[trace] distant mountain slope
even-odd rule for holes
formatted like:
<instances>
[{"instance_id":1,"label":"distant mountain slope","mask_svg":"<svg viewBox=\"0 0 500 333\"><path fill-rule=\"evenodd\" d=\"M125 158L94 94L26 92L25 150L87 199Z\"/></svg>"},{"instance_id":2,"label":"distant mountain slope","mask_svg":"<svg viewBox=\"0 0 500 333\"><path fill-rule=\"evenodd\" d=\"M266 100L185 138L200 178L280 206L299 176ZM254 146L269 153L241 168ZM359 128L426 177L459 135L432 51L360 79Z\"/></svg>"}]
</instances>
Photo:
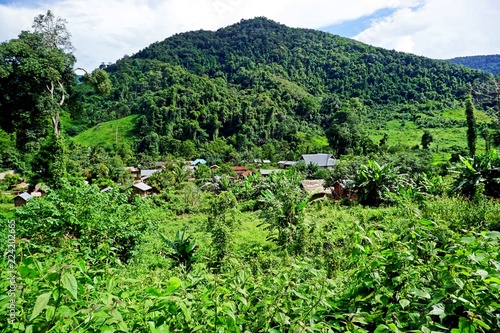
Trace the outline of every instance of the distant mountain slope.
<instances>
[{"instance_id":1,"label":"distant mountain slope","mask_svg":"<svg viewBox=\"0 0 500 333\"><path fill-rule=\"evenodd\" d=\"M485 71L496 75L500 74L500 55L481 55L479 56L475 56L459 57L447 60L450 62L456 64L465 66L473 69L477 69Z\"/></svg>"},{"instance_id":2,"label":"distant mountain slope","mask_svg":"<svg viewBox=\"0 0 500 333\"><path fill-rule=\"evenodd\" d=\"M321 134L331 126L335 113L342 108L354 107L361 118L372 115L380 121L392 116L392 112L412 112L413 108L402 108L397 105L410 104L425 104L431 101L432 108L461 99L467 94L469 84L487 79L489 74L445 62L375 47L327 33L308 29L290 28L264 18L254 18L214 31L195 31L176 35L151 45L134 55L120 60L106 68L113 81L114 91L107 100L87 110L109 108L102 113L139 114L139 150L174 151L186 140L199 144L222 137L239 149L271 142L282 142L281 147L295 148L304 138L303 133Z\"/></svg>"},{"instance_id":3,"label":"distant mountain slope","mask_svg":"<svg viewBox=\"0 0 500 333\"><path fill-rule=\"evenodd\" d=\"M155 60L180 66L194 74L215 77L223 73L228 82L237 84L242 88L247 88L253 83L248 78L248 71L254 71L258 66L298 84L314 94L333 93L345 98L360 97L367 104L385 104L389 102L401 102L449 97L463 94L464 83L475 79L479 74L452 66L440 61L370 46L356 41L327 33L313 30L290 28L264 18L257 18L250 20L245 20L215 32L205 31L190 32L176 35L161 42L155 43L134 55L133 59L143 59Z\"/></svg>"}]
</instances>

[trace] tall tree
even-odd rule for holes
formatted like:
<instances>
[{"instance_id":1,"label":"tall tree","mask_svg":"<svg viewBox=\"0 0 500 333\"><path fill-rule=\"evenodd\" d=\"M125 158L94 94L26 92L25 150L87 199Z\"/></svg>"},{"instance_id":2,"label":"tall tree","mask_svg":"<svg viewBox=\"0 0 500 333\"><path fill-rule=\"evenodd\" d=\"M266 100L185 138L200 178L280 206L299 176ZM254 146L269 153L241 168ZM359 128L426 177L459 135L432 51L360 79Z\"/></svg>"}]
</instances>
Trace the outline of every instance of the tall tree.
<instances>
[{"instance_id":1,"label":"tall tree","mask_svg":"<svg viewBox=\"0 0 500 333\"><path fill-rule=\"evenodd\" d=\"M71 35L66 28L67 20L57 17L56 17L49 9L45 15L41 14L35 17L32 27L35 33L40 34L43 38L43 43L45 47L53 49L60 49L69 53L73 51L74 49L71 42Z\"/></svg>"},{"instance_id":2,"label":"tall tree","mask_svg":"<svg viewBox=\"0 0 500 333\"><path fill-rule=\"evenodd\" d=\"M70 39L71 35L66 28L67 21L57 17L50 10L44 15L39 15L34 18L33 32L24 31L15 39L0 44L0 106L2 110L0 117L0 126L8 132L18 132L18 147L23 148L33 141L39 141L39 137L45 137L47 124L44 119L49 118L52 124L53 133L58 137L60 136L60 112L72 89L76 82L76 77L73 68L76 60L72 53L73 49ZM108 94L111 89L111 84L107 73L97 68L90 74L86 74L84 78L99 94Z\"/></svg>"},{"instance_id":3,"label":"tall tree","mask_svg":"<svg viewBox=\"0 0 500 333\"><path fill-rule=\"evenodd\" d=\"M422 148L425 149L429 149L429 146L432 141L433 141L433 137L430 131L429 130L425 130L423 135L422 136L421 140Z\"/></svg>"},{"instance_id":4,"label":"tall tree","mask_svg":"<svg viewBox=\"0 0 500 333\"><path fill-rule=\"evenodd\" d=\"M467 125L467 140L470 156L473 157L475 156L476 148L476 141L477 137L476 128L476 123L474 115L474 108L471 95L469 95L466 101L466 110L465 110Z\"/></svg>"},{"instance_id":5,"label":"tall tree","mask_svg":"<svg viewBox=\"0 0 500 333\"><path fill-rule=\"evenodd\" d=\"M40 48L46 48L46 52L57 54L61 57L60 61L62 66L60 70L52 71L48 74L49 83L45 86L50 94L49 106L49 110L55 135L58 137L60 136L60 108L64 103L67 95L66 86L71 84L71 82L66 82L61 74L65 71L72 71L75 60L71 53L74 49L71 42L71 35L66 28L66 20L55 16L49 9L46 15L41 14L35 17L33 25L34 33L40 35L42 44Z\"/></svg>"},{"instance_id":6,"label":"tall tree","mask_svg":"<svg viewBox=\"0 0 500 333\"><path fill-rule=\"evenodd\" d=\"M58 136L60 135L59 114L68 92L76 81L73 69L75 58L71 53L65 51L73 49L68 40L69 33L65 32L64 20L56 19L49 10L46 15L37 16L33 25L35 32L22 31L18 38L0 44L0 103L5 123L1 125L8 132L18 132L17 143L18 147L24 150L32 150L30 143L39 141L40 137L45 137L47 124L44 119L50 118L52 124L53 132ZM57 34L62 34L62 38L57 38Z\"/></svg>"},{"instance_id":7,"label":"tall tree","mask_svg":"<svg viewBox=\"0 0 500 333\"><path fill-rule=\"evenodd\" d=\"M66 20L56 17L50 10L44 15L39 15L34 18L33 32L24 31L15 39L0 44L0 111L0 127L9 133L16 133L16 146L24 152L36 154L32 164L34 175L46 175L45 180L56 187L60 185L59 180L66 174L65 163L66 155L61 136L60 115L64 104L76 83L76 77L73 68L76 60L72 53L73 47L70 40L70 34L66 28ZM100 93L109 93L111 85L107 73L101 70L97 70L85 77L86 81ZM46 164L38 162L43 160Z\"/></svg>"}]
</instances>

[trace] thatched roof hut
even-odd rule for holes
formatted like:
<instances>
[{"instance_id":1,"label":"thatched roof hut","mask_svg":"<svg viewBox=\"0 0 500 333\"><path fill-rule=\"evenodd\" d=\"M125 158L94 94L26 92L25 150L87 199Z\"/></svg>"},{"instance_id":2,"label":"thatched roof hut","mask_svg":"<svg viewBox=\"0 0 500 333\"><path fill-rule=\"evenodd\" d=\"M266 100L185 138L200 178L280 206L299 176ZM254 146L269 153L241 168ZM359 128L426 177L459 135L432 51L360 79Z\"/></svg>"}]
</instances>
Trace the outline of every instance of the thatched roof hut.
<instances>
[{"instance_id":1,"label":"thatched roof hut","mask_svg":"<svg viewBox=\"0 0 500 333\"><path fill-rule=\"evenodd\" d=\"M313 196L309 199L313 200L324 197L331 197L332 192L330 188L324 188L325 180L321 179L319 180L302 180L301 185L306 192L307 193Z\"/></svg>"}]
</instances>

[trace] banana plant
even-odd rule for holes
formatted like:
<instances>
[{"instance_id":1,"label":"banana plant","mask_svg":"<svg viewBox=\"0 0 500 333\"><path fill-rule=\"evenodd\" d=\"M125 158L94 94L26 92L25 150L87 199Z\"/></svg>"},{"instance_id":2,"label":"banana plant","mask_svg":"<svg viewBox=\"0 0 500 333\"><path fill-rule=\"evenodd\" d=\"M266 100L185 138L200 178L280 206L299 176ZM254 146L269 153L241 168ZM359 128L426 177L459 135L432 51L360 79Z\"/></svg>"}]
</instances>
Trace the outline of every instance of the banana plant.
<instances>
[{"instance_id":1,"label":"banana plant","mask_svg":"<svg viewBox=\"0 0 500 333\"><path fill-rule=\"evenodd\" d=\"M460 163L457 163L452 171L458 174L452 192L461 194L470 198L474 196L476 191L476 186L479 184L484 184L485 188L485 194L495 197L500 197L500 158L497 152L493 150L482 155L477 155L472 158L468 158L460 156Z\"/></svg>"},{"instance_id":2,"label":"banana plant","mask_svg":"<svg viewBox=\"0 0 500 333\"><path fill-rule=\"evenodd\" d=\"M399 176L394 168L390 164L382 165L382 166L375 161L369 160L366 165L361 165L359 174L357 178L357 184L356 184L359 196L359 202L364 205L377 206L385 202L385 197L387 193L394 192L398 189L398 185L400 181Z\"/></svg>"},{"instance_id":3,"label":"banana plant","mask_svg":"<svg viewBox=\"0 0 500 333\"><path fill-rule=\"evenodd\" d=\"M160 232L160 236L164 243L169 247L170 251L166 255L167 257L172 259L180 265L184 266L187 271L189 271L192 265L197 259L197 253L198 245L195 240L191 237L186 235L185 230L180 230L176 232L175 239L171 240L161 233Z\"/></svg>"}]
</instances>

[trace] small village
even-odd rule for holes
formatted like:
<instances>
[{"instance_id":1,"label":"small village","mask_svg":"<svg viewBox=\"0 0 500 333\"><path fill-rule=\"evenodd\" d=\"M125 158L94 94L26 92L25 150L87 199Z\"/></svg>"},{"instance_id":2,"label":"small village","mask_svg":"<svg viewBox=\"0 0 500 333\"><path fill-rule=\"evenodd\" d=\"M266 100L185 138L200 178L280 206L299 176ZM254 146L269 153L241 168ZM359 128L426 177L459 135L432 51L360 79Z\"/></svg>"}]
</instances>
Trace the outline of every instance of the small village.
<instances>
[{"instance_id":1,"label":"small village","mask_svg":"<svg viewBox=\"0 0 500 333\"><path fill-rule=\"evenodd\" d=\"M316 154L303 154L298 161L279 161L273 164L269 159L255 159L243 165L231 166L234 175L226 176L229 180L234 181L243 180L250 175L258 175L263 177L267 177L272 174L294 167L298 164L302 163L324 169L331 169L335 164L336 160L331 154L320 153ZM329 200L336 200L344 198L348 198L351 200L357 200L357 196L353 190L353 187L349 185L347 180L333 182L330 186L326 186L325 179L306 179L301 182L302 189L310 196L310 200L325 198ZM158 172L162 171L166 163L161 161L156 161L154 169L142 169L139 167L131 166L123 167L130 174L134 184L125 188L130 190L131 197L137 195L144 197L161 193L161 189L154 186L149 181L151 176ZM13 195L13 201L16 208L27 204L29 200L45 195L47 191L43 184L29 184L26 179L19 178L20 182L12 185L4 194ZM195 182L194 173L199 166L207 166L207 161L202 158L191 161L184 161L184 169L189 176L186 180ZM17 175L13 169L0 174L0 182L9 176ZM101 192L106 192L112 190L113 186L107 186L101 189ZM208 166L211 171L219 169L218 164ZM213 174L214 179L219 179L223 176ZM85 184L89 184L89 180L85 180Z\"/></svg>"}]
</instances>

